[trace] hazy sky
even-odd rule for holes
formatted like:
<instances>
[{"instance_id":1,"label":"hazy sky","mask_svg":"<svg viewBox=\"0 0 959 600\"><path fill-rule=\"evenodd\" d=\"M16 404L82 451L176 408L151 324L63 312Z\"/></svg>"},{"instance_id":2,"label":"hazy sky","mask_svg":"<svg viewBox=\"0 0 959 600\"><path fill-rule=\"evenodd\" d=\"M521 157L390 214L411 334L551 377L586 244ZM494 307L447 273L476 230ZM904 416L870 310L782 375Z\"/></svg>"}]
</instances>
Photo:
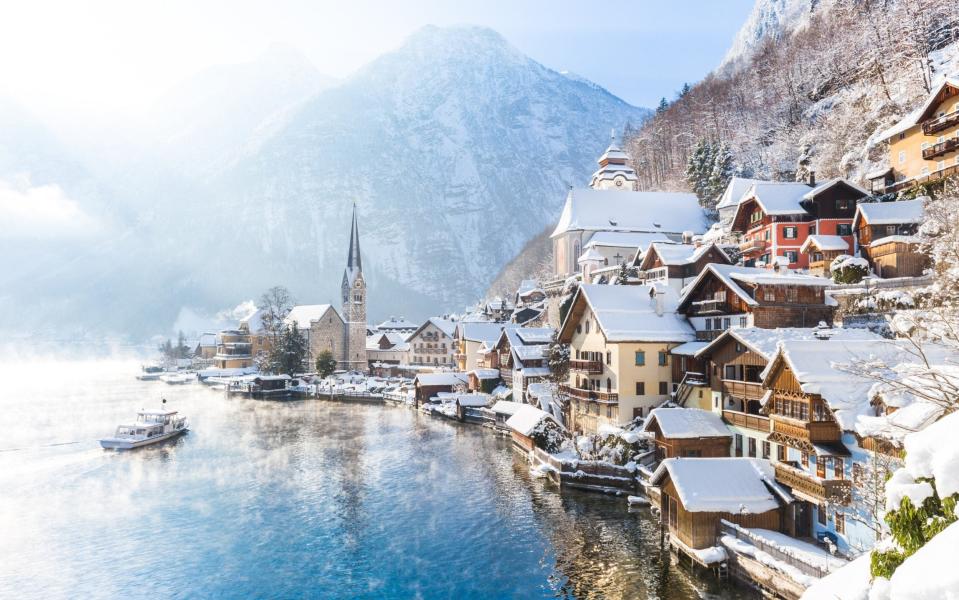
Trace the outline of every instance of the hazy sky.
<instances>
[{"instance_id":1,"label":"hazy sky","mask_svg":"<svg viewBox=\"0 0 959 600\"><path fill-rule=\"evenodd\" d=\"M281 0L254 2L243 0L181 1L89 0L85 1L5 0L0 4L0 89L34 108L48 110L63 106L99 111L137 111L184 77L209 65L248 61L276 41L299 48L322 72L341 78L378 55L399 45L405 36L422 25L477 24L495 28L521 50L553 69L574 71L602 85L633 104L651 106L686 82L701 78L718 63L753 4L753 0L649 0L617 2L491 0L482 2L415 0L389 2L368 0L335 1Z\"/></svg>"}]
</instances>

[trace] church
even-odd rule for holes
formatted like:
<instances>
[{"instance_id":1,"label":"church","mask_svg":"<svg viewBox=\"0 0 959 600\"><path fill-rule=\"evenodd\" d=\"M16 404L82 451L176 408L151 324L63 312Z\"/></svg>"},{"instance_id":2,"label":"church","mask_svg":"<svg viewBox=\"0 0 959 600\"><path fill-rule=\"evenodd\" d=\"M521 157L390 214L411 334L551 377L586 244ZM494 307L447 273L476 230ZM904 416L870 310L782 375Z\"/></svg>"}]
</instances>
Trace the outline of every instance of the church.
<instances>
[{"instance_id":1,"label":"church","mask_svg":"<svg viewBox=\"0 0 959 600\"><path fill-rule=\"evenodd\" d=\"M341 285L341 312L337 311L331 304L299 305L292 308L284 321L289 325L296 321L299 330L307 342L307 365L311 371L319 354L325 350L331 351L336 359L338 369L366 372L368 367L366 352L367 322L366 317L366 283L363 275L356 209L354 204L347 262Z\"/></svg>"}]
</instances>

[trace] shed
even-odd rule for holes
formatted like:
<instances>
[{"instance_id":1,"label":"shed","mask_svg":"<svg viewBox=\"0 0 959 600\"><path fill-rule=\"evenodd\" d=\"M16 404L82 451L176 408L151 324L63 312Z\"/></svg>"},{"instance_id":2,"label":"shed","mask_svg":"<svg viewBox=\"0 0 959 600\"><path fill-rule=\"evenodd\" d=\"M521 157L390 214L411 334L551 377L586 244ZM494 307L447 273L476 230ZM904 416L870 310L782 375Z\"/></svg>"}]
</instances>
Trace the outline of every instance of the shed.
<instances>
[{"instance_id":1,"label":"shed","mask_svg":"<svg viewBox=\"0 0 959 600\"><path fill-rule=\"evenodd\" d=\"M719 414L695 408L658 408L651 411L641 430L653 434L656 447L657 460L678 457L729 457L732 435Z\"/></svg>"}]
</instances>

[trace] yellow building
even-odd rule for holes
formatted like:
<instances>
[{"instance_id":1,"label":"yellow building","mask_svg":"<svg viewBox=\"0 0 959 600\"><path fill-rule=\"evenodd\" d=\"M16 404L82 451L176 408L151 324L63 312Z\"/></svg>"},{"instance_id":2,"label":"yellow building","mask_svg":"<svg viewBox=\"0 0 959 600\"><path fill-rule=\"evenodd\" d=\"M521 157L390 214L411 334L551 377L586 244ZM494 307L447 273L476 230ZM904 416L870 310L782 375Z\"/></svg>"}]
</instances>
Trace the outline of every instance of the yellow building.
<instances>
[{"instance_id":1,"label":"yellow building","mask_svg":"<svg viewBox=\"0 0 959 600\"><path fill-rule=\"evenodd\" d=\"M213 359L215 368L226 369L244 369L253 366L253 358L251 352L250 334L239 330L225 330L218 333L216 343L217 350Z\"/></svg>"},{"instance_id":2,"label":"yellow building","mask_svg":"<svg viewBox=\"0 0 959 600\"><path fill-rule=\"evenodd\" d=\"M872 183L873 192L891 193L910 188L914 185L936 181L959 172L959 78L947 78L935 88L922 105L898 123L880 134L880 140L889 140L889 168L866 176Z\"/></svg>"},{"instance_id":3,"label":"yellow building","mask_svg":"<svg viewBox=\"0 0 959 600\"><path fill-rule=\"evenodd\" d=\"M676 292L665 286L645 285L622 286L585 284L580 286L560 331L559 340L570 345L570 371L568 383L560 387L560 393L569 397L568 429L581 433L597 433L603 425L622 426L637 417L648 415L649 411L669 399L673 384L670 350L678 345L695 339L695 333L684 317L676 313L678 302Z\"/></svg>"}]
</instances>

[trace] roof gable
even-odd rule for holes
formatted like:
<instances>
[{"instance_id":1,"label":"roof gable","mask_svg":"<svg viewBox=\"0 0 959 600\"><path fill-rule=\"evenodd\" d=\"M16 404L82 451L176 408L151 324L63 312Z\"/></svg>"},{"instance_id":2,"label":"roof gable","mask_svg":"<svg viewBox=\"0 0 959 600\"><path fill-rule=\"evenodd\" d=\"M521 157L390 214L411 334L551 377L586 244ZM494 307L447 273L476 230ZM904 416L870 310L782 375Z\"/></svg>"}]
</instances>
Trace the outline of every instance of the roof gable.
<instances>
[{"instance_id":1,"label":"roof gable","mask_svg":"<svg viewBox=\"0 0 959 600\"><path fill-rule=\"evenodd\" d=\"M665 233L682 234L685 230L703 234L709 225L708 219L694 194L673 192L645 192L583 189L578 188L569 190L565 204L556 227L550 237L556 237L568 231L595 231Z\"/></svg>"}]
</instances>

